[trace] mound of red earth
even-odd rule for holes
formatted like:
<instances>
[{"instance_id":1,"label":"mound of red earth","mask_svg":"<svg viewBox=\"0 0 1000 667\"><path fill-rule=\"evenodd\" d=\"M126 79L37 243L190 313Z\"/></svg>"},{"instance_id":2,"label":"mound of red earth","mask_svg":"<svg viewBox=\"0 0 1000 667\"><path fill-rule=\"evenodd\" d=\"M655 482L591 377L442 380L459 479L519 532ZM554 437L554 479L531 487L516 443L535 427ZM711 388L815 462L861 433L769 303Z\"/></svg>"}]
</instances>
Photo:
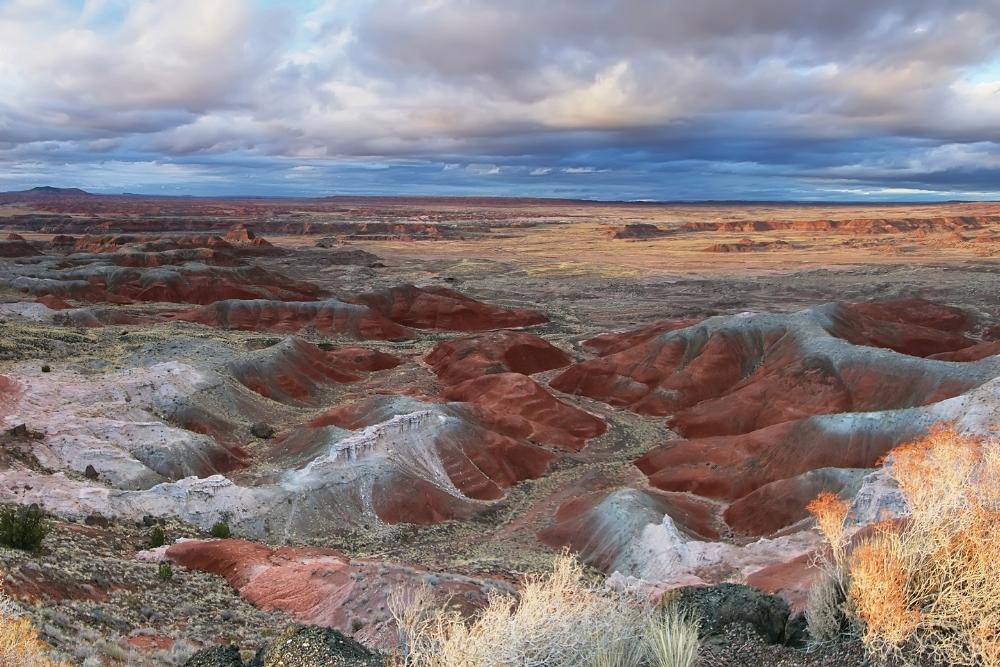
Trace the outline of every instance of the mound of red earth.
<instances>
[{"instance_id":1,"label":"mound of red earth","mask_svg":"<svg viewBox=\"0 0 1000 667\"><path fill-rule=\"evenodd\" d=\"M976 343L953 329L959 317L954 311L920 301L903 303L889 302L881 305L829 304L788 315L754 314L711 318L697 325L659 335L622 351L572 366L552 380L552 386L568 393L578 393L650 415L673 415L672 425L682 434L695 436L739 433L804 416L837 412L898 408L929 403L962 393L989 377L945 364L921 361L908 355L922 355L962 349ZM898 321L910 307L914 313L909 322ZM878 348L888 348L904 354L896 356Z\"/></svg>"},{"instance_id":2,"label":"mound of red earth","mask_svg":"<svg viewBox=\"0 0 1000 667\"><path fill-rule=\"evenodd\" d=\"M435 404L400 396L369 399L325 413L306 426L292 431L277 441L267 460L279 468L298 468L282 478L285 488L312 490L310 503L334 502L328 507L353 523L372 515L372 520L388 523L434 523L456 518L467 518L505 496L506 490L521 480L536 478L544 474L555 455L525 440L509 437L481 423L461 404ZM335 495L328 500L316 495L319 488ZM356 435L345 437L344 428L361 429Z\"/></svg>"},{"instance_id":3,"label":"mound of red earth","mask_svg":"<svg viewBox=\"0 0 1000 667\"><path fill-rule=\"evenodd\" d=\"M453 339L439 344L425 357L425 361L445 384L452 384L490 374L511 372L529 375L569 365L573 361L569 355L534 334L524 332L502 330Z\"/></svg>"},{"instance_id":4,"label":"mound of red earth","mask_svg":"<svg viewBox=\"0 0 1000 667\"><path fill-rule=\"evenodd\" d=\"M328 549L286 547L274 548L244 540L226 539L211 541L193 540L180 542L166 548L165 558L177 565L222 576L248 601L261 609L283 611L301 623L337 629L364 638L367 643L385 646L394 636L386 599L394 590L419 587L432 584L437 592L468 612L482 606L489 590L509 588L502 583L373 560L352 560L340 552Z\"/></svg>"},{"instance_id":5,"label":"mound of red earth","mask_svg":"<svg viewBox=\"0 0 1000 667\"><path fill-rule=\"evenodd\" d=\"M422 402L413 403L398 396L381 396L330 410L311 422L312 426L336 425L343 428L356 429L379 423L417 404L431 406L436 410L443 410L506 436L571 451L582 449L588 439L600 436L607 429L604 420L559 400L531 378L517 373L502 373L483 376L447 387L440 397L452 403L439 404Z\"/></svg>"},{"instance_id":6,"label":"mound of red earth","mask_svg":"<svg viewBox=\"0 0 1000 667\"><path fill-rule=\"evenodd\" d=\"M698 323L699 319L687 319L675 320L661 320L639 328L623 332L601 334L582 342L582 346L600 356L604 356L625 350L662 334L679 329L683 329Z\"/></svg>"},{"instance_id":7,"label":"mound of red earth","mask_svg":"<svg viewBox=\"0 0 1000 667\"><path fill-rule=\"evenodd\" d=\"M573 365L552 381L554 388L589 396L645 414L669 415L672 428L685 437L650 450L636 462L653 487L666 492L691 494L723 504L725 521L733 531L747 535L769 535L806 518L805 504L820 491L832 491L850 497L858 490L863 469L869 469L893 447L921 434L935 410L921 408L964 394L1000 375L1000 357L988 357L992 343L977 343L965 334L973 323L964 311L917 299L864 304L828 304L788 315L750 314L711 318L691 327L664 331L606 356ZM947 363L939 358L965 358L967 363Z\"/></svg>"},{"instance_id":8,"label":"mound of red earth","mask_svg":"<svg viewBox=\"0 0 1000 667\"><path fill-rule=\"evenodd\" d=\"M392 355L361 348L349 348L327 352L304 340L292 337L268 348L239 357L228 365L228 370L243 385L262 396L291 405L315 405L325 386L333 384L353 382L361 378L356 372L392 368L400 361Z\"/></svg>"},{"instance_id":9,"label":"mound of red earth","mask_svg":"<svg viewBox=\"0 0 1000 667\"><path fill-rule=\"evenodd\" d=\"M260 299L248 300L222 300L201 308L176 315L177 320L202 324L210 326L243 330L294 333L308 327L318 332L328 334L346 334L355 338L373 340L404 340L413 336L411 331L365 305L347 303L335 299L307 302L295 302Z\"/></svg>"},{"instance_id":10,"label":"mound of red earth","mask_svg":"<svg viewBox=\"0 0 1000 667\"><path fill-rule=\"evenodd\" d=\"M17 234L11 233L6 236L3 240L0 240L0 257L9 258L28 257L41 256L43 253L21 236Z\"/></svg>"},{"instance_id":11,"label":"mound of red earth","mask_svg":"<svg viewBox=\"0 0 1000 667\"><path fill-rule=\"evenodd\" d=\"M778 247L786 247L790 245L788 242L782 240L770 241L754 241L748 238L744 238L736 242L726 243L719 243L711 245L705 248L704 251L721 253L746 252L763 251Z\"/></svg>"},{"instance_id":12,"label":"mound of red earth","mask_svg":"<svg viewBox=\"0 0 1000 667\"><path fill-rule=\"evenodd\" d=\"M442 392L442 397L448 400L463 402L473 406L472 413L477 420L506 435L573 451L581 450L588 440L602 435L607 429L603 420L557 399L534 380L519 373L500 373L478 377L449 387Z\"/></svg>"},{"instance_id":13,"label":"mound of red earth","mask_svg":"<svg viewBox=\"0 0 1000 667\"><path fill-rule=\"evenodd\" d=\"M510 309L484 303L450 289L435 286L421 287L402 285L376 292L360 294L352 300L365 305L389 319L402 325L419 329L437 329L474 331L535 325L547 322L547 318L538 312L525 309Z\"/></svg>"},{"instance_id":14,"label":"mound of red earth","mask_svg":"<svg viewBox=\"0 0 1000 667\"><path fill-rule=\"evenodd\" d=\"M581 495L560 505L550 526L539 533L538 537L544 543L558 547L569 547L586 562L607 572L625 569L620 559L637 532L649 524L658 524L664 515L669 516L693 538L710 540L719 538L721 528L715 503L687 494L625 488L613 491L603 490Z\"/></svg>"},{"instance_id":15,"label":"mound of red earth","mask_svg":"<svg viewBox=\"0 0 1000 667\"><path fill-rule=\"evenodd\" d=\"M674 231L663 229L653 224L647 223L633 223L608 230L608 234L612 239L627 240L643 240L660 238L675 234Z\"/></svg>"}]
</instances>

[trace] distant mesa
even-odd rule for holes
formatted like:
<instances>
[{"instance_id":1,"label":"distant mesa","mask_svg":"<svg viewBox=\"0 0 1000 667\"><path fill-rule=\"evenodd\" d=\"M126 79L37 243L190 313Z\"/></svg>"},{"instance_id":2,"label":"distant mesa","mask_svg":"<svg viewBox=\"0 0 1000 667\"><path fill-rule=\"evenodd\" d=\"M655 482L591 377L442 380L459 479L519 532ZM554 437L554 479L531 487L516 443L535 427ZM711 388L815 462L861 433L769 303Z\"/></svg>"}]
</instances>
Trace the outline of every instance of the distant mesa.
<instances>
[{"instance_id":1,"label":"distant mesa","mask_svg":"<svg viewBox=\"0 0 1000 667\"><path fill-rule=\"evenodd\" d=\"M643 240L660 238L673 235L675 232L663 229L651 223L632 223L626 225L608 230L608 234L612 239L627 240Z\"/></svg>"}]
</instances>

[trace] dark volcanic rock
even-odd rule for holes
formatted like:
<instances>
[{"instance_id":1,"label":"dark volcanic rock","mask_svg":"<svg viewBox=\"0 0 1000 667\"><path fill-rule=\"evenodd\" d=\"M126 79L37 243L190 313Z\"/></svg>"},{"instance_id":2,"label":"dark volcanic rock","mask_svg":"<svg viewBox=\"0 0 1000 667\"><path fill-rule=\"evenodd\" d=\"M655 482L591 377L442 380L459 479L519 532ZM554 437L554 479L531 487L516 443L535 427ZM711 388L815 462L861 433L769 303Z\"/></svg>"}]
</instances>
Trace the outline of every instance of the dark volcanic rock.
<instances>
[{"instance_id":1,"label":"dark volcanic rock","mask_svg":"<svg viewBox=\"0 0 1000 667\"><path fill-rule=\"evenodd\" d=\"M275 429L270 425L265 422L256 422L251 427L250 431L253 436L262 439L271 439L275 434Z\"/></svg>"},{"instance_id":2,"label":"dark volcanic rock","mask_svg":"<svg viewBox=\"0 0 1000 667\"><path fill-rule=\"evenodd\" d=\"M723 583L713 586L694 586L678 589L677 603L700 621L700 631L703 637L711 637L723 633L727 627L733 625L749 627L771 643L784 643L786 627L790 614L789 605L779 597L767 594L753 587L735 583Z\"/></svg>"},{"instance_id":3,"label":"dark volcanic rock","mask_svg":"<svg viewBox=\"0 0 1000 667\"><path fill-rule=\"evenodd\" d=\"M384 664L382 657L370 651L357 642L335 630L315 627L301 627L284 633L268 646L261 649L250 663L249 667L380 667Z\"/></svg>"},{"instance_id":4,"label":"dark volcanic rock","mask_svg":"<svg viewBox=\"0 0 1000 667\"><path fill-rule=\"evenodd\" d=\"M218 646L203 649L194 654L184 663L184 667L244 667L238 647L234 645Z\"/></svg>"}]
</instances>

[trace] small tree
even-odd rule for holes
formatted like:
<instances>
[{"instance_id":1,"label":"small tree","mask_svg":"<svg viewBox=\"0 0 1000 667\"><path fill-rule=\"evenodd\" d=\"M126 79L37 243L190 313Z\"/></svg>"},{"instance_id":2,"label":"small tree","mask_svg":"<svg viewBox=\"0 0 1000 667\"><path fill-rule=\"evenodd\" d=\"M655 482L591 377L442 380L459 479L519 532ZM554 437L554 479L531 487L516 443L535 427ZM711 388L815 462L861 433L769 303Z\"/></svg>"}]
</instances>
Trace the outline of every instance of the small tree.
<instances>
[{"instance_id":1,"label":"small tree","mask_svg":"<svg viewBox=\"0 0 1000 667\"><path fill-rule=\"evenodd\" d=\"M157 548L163 546L165 543L165 535L161 526L154 526L149 533L148 543L150 548Z\"/></svg>"},{"instance_id":2,"label":"small tree","mask_svg":"<svg viewBox=\"0 0 1000 667\"><path fill-rule=\"evenodd\" d=\"M163 562L159 564L157 574L160 581L165 582L169 581L173 578L174 574L171 564L167 562Z\"/></svg>"},{"instance_id":3,"label":"small tree","mask_svg":"<svg viewBox=\"0 0 1000 667\"><path fill-rule=\"evenodd\" d=\"M38 548L48 533L50 529L44 513L37 505L12 507L8 506L0 508L0 544L7 547L24 550L32 551Z\"/></svg>"},{"instance_id":4,"label":"small tree","mask_svg":"<svg viewBox=\"0 0 1000 667\"><path fill-rule=\"evenodd\" d=\"M211 533L212 536L220 539L228 539L231 535L230 528L226 522L221 521L216 523L212 526Z\"/></svg>"}]
</instances>

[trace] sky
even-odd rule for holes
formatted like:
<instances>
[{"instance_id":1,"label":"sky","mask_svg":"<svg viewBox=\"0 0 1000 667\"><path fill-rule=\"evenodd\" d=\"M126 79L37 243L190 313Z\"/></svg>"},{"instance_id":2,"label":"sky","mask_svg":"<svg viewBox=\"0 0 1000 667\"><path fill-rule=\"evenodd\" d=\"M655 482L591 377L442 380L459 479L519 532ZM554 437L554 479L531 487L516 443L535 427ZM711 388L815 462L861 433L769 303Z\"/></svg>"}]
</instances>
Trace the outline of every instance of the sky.
<instances>
[{"instance_id":1,"label":"sky","mask_svg":"<svg viewBox=\"0 0 1000 667\"><path fill-rule=\"evenodd\" d=\"M0 191L50 185L113 193L290 196L352 194L541 196L613 200L899 200L1000 199L1000 0L107 0L0 0Z\"/></svg>"}]
</instances>

